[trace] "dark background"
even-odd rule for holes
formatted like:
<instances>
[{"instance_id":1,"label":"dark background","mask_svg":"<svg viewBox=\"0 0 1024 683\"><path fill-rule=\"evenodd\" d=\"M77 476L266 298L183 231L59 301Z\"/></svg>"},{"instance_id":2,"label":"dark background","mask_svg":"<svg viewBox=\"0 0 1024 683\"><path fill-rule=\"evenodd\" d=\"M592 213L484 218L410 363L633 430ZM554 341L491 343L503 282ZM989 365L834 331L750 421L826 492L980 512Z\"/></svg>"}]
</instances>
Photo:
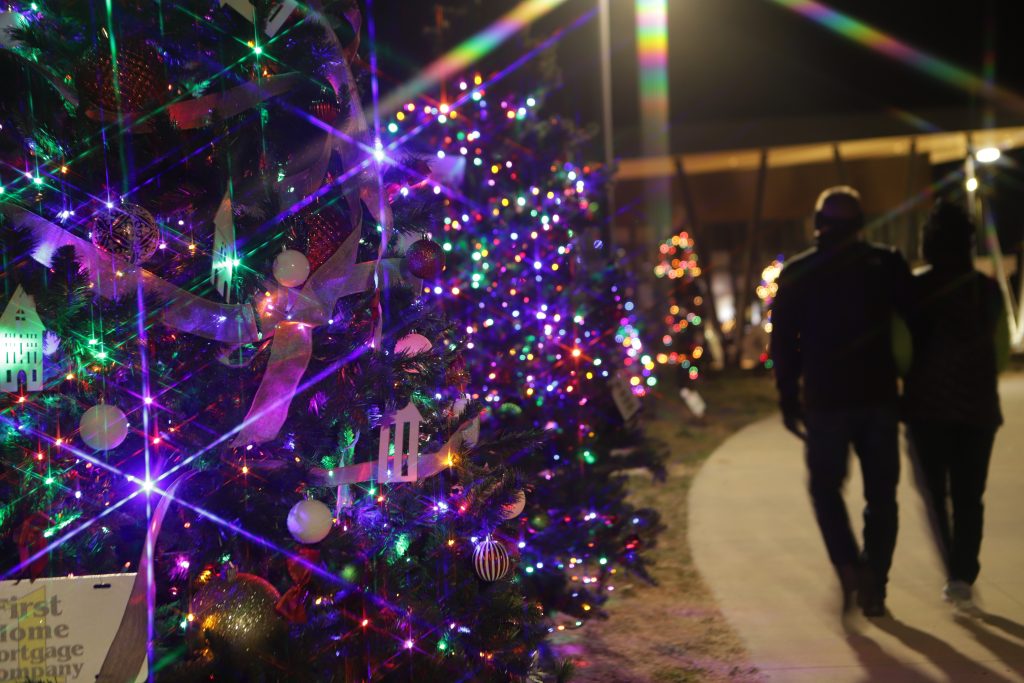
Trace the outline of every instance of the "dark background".
<instances>
[{"instance_id":1,"label":"dark background","mask_svg":"<svg viewBox=\"0 0 1024 683\"><path fill-rule=\"evenodd\" d=\"M1024 108L997 106L977 92L940 80L836 33L771 0L668 0L671 153L744 148L1024 124ZM1019 0L832 0L827 6L929 54L1018 93L1024 93L1024 41L1020 36L1024 4ZM361 0L376 18L378 56L384 90L404 80L517 5L517 0L449 0L438 3L403 0ZM518 33L474 66L486 77L507 67L537 41L585 16L587 20L560 38L556 50L563 78L561 87L547 99L547 110L582 124L601 124L600 54L596 0L569 0L522 32ZM611 0L615 158L640 156L635 0ZM984 169L986 193L1006 253L1018 252L1024 239L1023 154L1006 152L998 169ZM517 69L500 87L527 93L537 85L537 72L529 65ZM605 159L601 135L595 135L582 153L591 161ZM435 29L439 6L446 24L440 35ZM933 167L933 181L950 169Z\"/></svg>"},{"instance_id":2,"label":"dark background","mask_svg":"<svg viewBox=\"0 0 1024 683\"><path fill-rule=\"evenodd\" d=\"M919 131L903 113L913 113L935 128L960 128L983 125L987 108L977 94L930 77L911 67L848 40L770 0L669 0L670 90L673 151L800 142L778 125L780 120L845 118L843 130L860 125L865 136ZM1019 14L1024 14L1018 0L992 0L953 2L914 0L833 0L828 6L980 76L989 53L996 82L1014 90L1024 90ZM367 5L375 17L382 72L397 80L405 79L436 57L486 26L518 3L508 0L441 2L448 25L439 38L434 29L437 3L402 0L374 0ZM557 50L566 85L549 103L555 110L580 122L601 122L597 13L585 24L562 38ZM616 156L638 155L637 70L634 5L633 0L611 0ZM502 68L523 52L525 39L543 37L596 8L595 0L569 0L525 31L516 35L480 63L484 75ZM988 113L994 125L1018 124L1023 112L997 109ZM701 135L708 126L730 127L729 137ZM814 136L828 135L819 127Z\"/></svg>"}]
</instances>

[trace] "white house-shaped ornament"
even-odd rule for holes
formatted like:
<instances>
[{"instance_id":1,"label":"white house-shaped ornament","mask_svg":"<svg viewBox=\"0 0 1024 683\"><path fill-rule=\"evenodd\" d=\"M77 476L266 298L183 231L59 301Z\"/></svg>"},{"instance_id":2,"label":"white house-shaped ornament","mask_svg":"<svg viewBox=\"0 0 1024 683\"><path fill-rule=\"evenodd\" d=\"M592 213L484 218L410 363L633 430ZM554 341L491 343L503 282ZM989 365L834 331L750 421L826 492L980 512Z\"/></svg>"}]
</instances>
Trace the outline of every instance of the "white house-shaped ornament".
<instances>
[{"instance_id":1,"label":"white house-shaped ornament","mask_svg":"<svg viewBox=\"0 0 1024 683\"><path fill-rule=\"evenodd\" d=\"M3 391L14 392L23 389L30 392L40 391L43 387L43 372L42 367L44 326L36 311L34 299L19 285L0 317L0 387Z\"/></svg>"},{"instance_id":2,"label":"white house-shaped ornament","mask_svg":"<svg viewBox=\"0 0 1024 683\"><path fill-rule=\"evenodd\" d=\"M237 255L231 199L225 195L214 217L214 239L212 257L211 282L212 286L224 299L228 303L232 303L232 280L237 262Z\"/></svg>"},{"instance_id":3,"label":"white house-shaped ornament","mask_svg":"<svg viewBox=\"0 0 1024 683\"><path fill-rule=\"evenodd\" d=\"M411 402L392 416L390 421L380 427L380 442L378 458L378 481L391 483L398 482L413 482L417 480L417 464L419 452L419 433L422 417L415 405Z\"/></svg>"}]
</instances>

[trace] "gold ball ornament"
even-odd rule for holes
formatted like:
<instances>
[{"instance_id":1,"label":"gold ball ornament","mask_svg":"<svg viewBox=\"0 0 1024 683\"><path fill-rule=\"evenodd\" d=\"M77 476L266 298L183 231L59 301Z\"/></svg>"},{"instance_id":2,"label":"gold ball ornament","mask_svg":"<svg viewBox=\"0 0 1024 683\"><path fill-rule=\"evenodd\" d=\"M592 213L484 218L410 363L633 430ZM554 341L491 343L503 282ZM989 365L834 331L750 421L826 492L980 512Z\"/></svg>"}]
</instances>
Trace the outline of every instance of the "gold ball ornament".
<instances>
[{"instance_id":1,"label":"gold ball ornament","mask_svg":"<svg viewBox=\"0 0 1024 683\"><path fill-rule=\"evenodd\" d=\"M214 650L227 646L233 655L265 653L273 642L283 637L286 631L286 624L276 611L275 607L280 598L279 592L267 580L252 574L238 573L232 578L214 578L199 589L193 599L192 610L202 643Z\"/></svg>"}]
</instances>

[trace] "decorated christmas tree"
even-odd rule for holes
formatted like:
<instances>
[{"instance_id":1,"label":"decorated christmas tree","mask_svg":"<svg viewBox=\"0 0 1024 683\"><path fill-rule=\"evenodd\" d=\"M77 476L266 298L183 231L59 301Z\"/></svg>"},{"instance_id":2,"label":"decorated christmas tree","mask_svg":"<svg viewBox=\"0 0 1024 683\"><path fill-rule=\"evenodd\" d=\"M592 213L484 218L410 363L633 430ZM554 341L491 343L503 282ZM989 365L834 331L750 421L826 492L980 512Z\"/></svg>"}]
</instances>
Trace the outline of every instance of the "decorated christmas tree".
<instances>
[{"instance_id":1,"label":"decorated christmas tree","mask_svg":"<svg viewBox=\"0 0 1024 683\"><path fill-rule=\"evenodd\" d=\"M784 255L779 254L768 264L763 268L760 281L755 290L759 303L757 310L760 318L758 328L760 333L756 338L762 347L758 356L758 361L765 369L770 370L774 367L773 361L770 357L767 342L772 331L772 304L777 293L778 286L777 282L785 261Z\"/></svg>"},{"instance_id":2,"label":"decorated christmas tree","mask_svg":"<svg viewBox=\"0 0 1024 683\"><path fill-rule=\"evenodd\" d=\"M663 304L659 303L661 329L660 350L655 357L659 364L674 366L679 369L679 384L684 387L700 378L703 360L708 352L705 331L704 312L707 306L706 297L707 288L702 279L702 274L692 236L685 230L675 235L659 247L659 260L654 272L656 277L668 280L668 300Z\"/></svg>"},{"instance_id":3,"label":"decorated christmas tree","mask_svg":"<svg viewBox=\"0 0 1024 683\"><path fill-rule=\"evenodd\" d=\"M426 130L433 145L420 150L433 169L428 189L446 197L444 227L432 234L447 255L448 269L431 290L451 315L467 322L463 360L473 371L469 386L473 398L485 405L484 434L544 429L545 438L539 451L524 451L509 462L529 475L534 485L515 510L524 509L507 541L518 549L526 591L542 606L552 629L573 628L597 613L625 569L647 578L643 549L651 545L660 523L652 510L636 510L626 499L624 471L641 467L662 475L662 449L645 438L639 424L640 397L655 388L654 361L643 349L628 279L612 262L602 238L604 170L579 161L579 148L587 132L556 116L542 114L546 90L558 84L539 71L542 86L519 94L507 81L491 89L481 75L470 76L449 89L459 95L451 102L409 103L387 124L393 141L403 140L414 130Z\"/></svg>"},{"instance_id":4,"label":"decorated christmas tree","mask_svg":"<svg viewBox=\"0 0 1024 683\"><path fill-rule=\"evenodd\" d=\"M0 17L0 246L4 281L0 413L0 533L4 579L5 599L24 603L38 586L67 591L83 575L89 590L128 585L116 619L71 627L109 631L108 648L84 676L120 683L148 670L152 680L281 681L506 681L536 674L547 608L583 614L609 585L610 568L623 561L643 569L636 552L651 521L622 504L622 485L610 472L639 458L610 453L636 441L602 438L616 418L607 383L615 369L615 318L603 321L591 296L628 305L584 260L580 221L593 222L581 188L560 218L553 186L562 197L587 170L544 160L544 190L523 195L549 220L528 220L545 239L509 236L500 246L530 296L482 284L493 309L460 307L424 294L441 274L443 249L454 250L439 290L473 292L490 239L518 225L488 214L493 231L471 238L453 225L452 202L430 190L421 165L392 149L384 155L362 110L375 78L367 69L356 3L302 6L261 2L68 2L15 4ZM26 658L10 664L32 679L48 676L47 662ZM480 439L477 415L484 404L503 426ZM525 274L544 270L552 278L528 283ZM541 440L545 427L559 439Z\"/></svg>"}]
</instances>

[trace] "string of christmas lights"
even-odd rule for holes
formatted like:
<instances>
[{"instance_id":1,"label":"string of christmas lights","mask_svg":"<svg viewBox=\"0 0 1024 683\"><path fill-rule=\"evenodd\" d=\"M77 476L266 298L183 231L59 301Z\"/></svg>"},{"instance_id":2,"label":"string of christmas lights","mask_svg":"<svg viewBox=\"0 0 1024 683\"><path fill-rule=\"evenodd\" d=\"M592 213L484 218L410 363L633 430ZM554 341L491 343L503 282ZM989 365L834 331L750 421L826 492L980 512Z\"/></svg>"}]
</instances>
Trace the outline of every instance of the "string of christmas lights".
<instances>
[{"instance_id":1,"label":"string of christmas lights","mask_svg":"<svg viewBox=\"0 0 1024 683\"><path fill-rule=\"evenodd\" d=\"M526 453L512 462L535 479L515 541L526 582L556 630L582 625L614 589L614 576L623 568L646 574L640 549L652 541L658 520L651 510L634 511L625 501L621 483L613 480L615 471L644 465L660 473L662 453L635 428L630 406L620 409L612 398L615 382L624 382L628 393L641 397L656 386L655 365L642 343L632 289L625 273L610 263L600 236L602 169L575 161L579 132L561 120L543 115L544 89L524 94L489 92L479 75L458 82L456 101L419 106L410 102L387 123L387 150L417 131L427 131L420 157L431 165L430 180L416 188L400 188L399 193L432 192L444 195L447 211L441 228L429 236L441 242L448 264L441 281L427 288L451 314L467 321L466 364L476 370L468 388L470 397L488 406L485 430L541 428L548 436L540 454Z\"/></svg>"}]
</instances>

